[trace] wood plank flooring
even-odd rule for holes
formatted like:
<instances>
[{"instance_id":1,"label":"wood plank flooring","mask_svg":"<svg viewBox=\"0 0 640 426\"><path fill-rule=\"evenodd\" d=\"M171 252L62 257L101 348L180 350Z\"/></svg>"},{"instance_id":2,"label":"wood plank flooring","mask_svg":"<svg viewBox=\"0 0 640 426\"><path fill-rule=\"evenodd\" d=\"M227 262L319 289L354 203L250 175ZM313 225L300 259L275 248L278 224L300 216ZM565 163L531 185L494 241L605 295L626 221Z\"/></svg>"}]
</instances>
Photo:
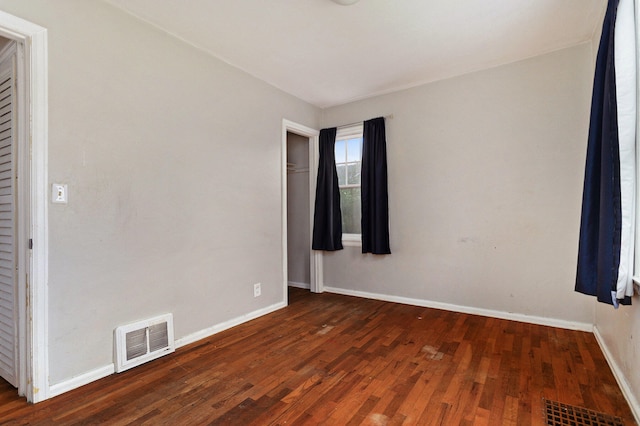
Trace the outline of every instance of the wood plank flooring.
<instances>
[{"instance_id":1,"label":"wood plank flooring","mask_svg":"<svg viewBox=\"0 0 640 426\"><path fill-rule=\"evenodd\" d=\"M575 405L621 417L628 426L636 423L592 334L438 310L330 294L315 294L291 288L289 307L180 349L176 353L120 374L109 377L36 405L26 404L7 383L0 383L0 425L81 425L98 424L121 425L317 425L543 425L543 398Z\"/></svg>"}]
</instances>

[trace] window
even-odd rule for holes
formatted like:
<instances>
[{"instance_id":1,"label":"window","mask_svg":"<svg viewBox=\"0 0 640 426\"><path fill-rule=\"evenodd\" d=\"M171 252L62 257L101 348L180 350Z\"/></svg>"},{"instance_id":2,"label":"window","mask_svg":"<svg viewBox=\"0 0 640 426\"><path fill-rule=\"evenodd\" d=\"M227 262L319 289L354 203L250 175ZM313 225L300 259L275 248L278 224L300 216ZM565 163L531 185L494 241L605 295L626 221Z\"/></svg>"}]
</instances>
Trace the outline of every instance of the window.
<instances>
[{"instance_id":1,"label":"window","mask_svg":"<svg viewBox=\"0 0 640 426\"><path fill-rule=\"evenodd\" d=\"M335 150L336 167L338 176L342 217L343 243L354 242L361 242L361 175L363 132L362 124L338 129L336 137Z\"/></svg>"}]
</instances>

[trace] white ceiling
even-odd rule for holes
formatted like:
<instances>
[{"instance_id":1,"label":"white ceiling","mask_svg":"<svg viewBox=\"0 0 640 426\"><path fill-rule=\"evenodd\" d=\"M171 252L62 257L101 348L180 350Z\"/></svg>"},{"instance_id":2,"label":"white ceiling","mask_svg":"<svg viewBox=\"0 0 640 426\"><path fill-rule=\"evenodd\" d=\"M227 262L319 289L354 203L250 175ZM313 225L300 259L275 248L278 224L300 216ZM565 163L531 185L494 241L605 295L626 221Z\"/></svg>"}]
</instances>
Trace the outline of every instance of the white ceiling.
<instances>
[{"instance_id":1,"label":"white ceiling","mask_svg":"<svg viewBox=\"0 0 640 426\"><path fill-rule=\"evenodd\" d=\"M353 6L341 6L329 0L105 0L110 3L293 95L319 107L332 106L523 59L571 46L591 39L604 13L607 0L361 0Z\"/></svg>"}]
</instances>

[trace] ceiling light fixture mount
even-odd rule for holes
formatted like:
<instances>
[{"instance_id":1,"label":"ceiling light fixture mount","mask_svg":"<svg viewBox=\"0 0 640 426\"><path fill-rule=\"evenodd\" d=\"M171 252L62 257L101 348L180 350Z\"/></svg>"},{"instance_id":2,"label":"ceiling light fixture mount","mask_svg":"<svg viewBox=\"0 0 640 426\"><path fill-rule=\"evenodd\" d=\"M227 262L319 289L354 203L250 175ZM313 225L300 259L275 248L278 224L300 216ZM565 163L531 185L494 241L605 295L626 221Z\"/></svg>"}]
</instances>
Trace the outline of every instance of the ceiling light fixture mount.
<instances>
[{"instance_id":1,"label":"ceiling light fixture mount","mask_svg":"<svg viewBox=\"0 0 640 426\"><path fill-rule=\"evenodd\" d=\"M343 5L352 5L358 2L360 0L331 0L338 4Z\"/></svg>"}]
</instances>

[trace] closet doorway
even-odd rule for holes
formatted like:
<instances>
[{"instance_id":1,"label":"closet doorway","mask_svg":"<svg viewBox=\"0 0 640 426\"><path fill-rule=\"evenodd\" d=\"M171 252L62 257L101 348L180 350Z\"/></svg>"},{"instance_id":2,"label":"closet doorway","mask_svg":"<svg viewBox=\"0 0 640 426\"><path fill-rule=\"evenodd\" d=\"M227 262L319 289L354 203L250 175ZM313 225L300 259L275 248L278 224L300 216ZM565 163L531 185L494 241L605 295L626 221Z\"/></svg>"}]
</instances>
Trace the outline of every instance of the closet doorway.
<instances>
[{"instance_id":1,"label":"closet doorway","mask_svg":"<svg viewBox=\"0 0 640 426\"><path fill-rule=\"evenodd\" d=\"M301 288L310 290L311 274L311 264L310 260L311 252L310 204L310 189L309 180L310 176L309 159L309 138L292 133L287 131L287 208L288 286Z\"/></svg>"},{"instance_id":2,"label":"closet doorway","mask_svg":"<svg viewBox=\"0 0 640 426\"><path fill-rule=\"evenodd\" d=\"M283 170L282 179L282 207L284 299L287 299L287 288L291 286L309 289L313 292L322 292L322 253L311 250L311 240L313 221L313 212L315 200L315 189L318 154L318 131L289 121L283 120L282 149Z\"/></svg>"}]
</instances>

